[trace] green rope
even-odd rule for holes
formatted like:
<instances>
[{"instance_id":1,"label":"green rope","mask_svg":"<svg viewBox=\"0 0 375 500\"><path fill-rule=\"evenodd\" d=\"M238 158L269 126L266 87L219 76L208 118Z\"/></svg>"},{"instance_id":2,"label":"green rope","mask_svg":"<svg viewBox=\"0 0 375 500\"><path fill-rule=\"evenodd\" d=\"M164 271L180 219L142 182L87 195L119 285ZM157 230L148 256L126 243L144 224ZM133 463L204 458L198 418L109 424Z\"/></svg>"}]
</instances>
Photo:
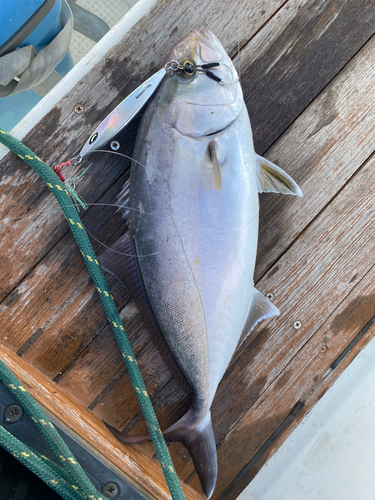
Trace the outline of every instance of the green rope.
<instances>
[{"instance_id":1,"label":"green rope","mask_svg":"<svg viewBox=\"0 0 375 500\"><path fill-rule=\"evenodd\" d=\"M66 500L78 500L89 499L106 500L91 485L90 491L94 490L96 494L87 494L88 490L77 484L71 481L70 477L63 468L51 461L45 456L38 453L20 441L4 428L0 425L0 446L4 448L41 479L62 497Z\"/></svg>"},{"instance_id":2,"label":"green rope","mask_svg":"<svg viewBox=\"0 0 375 500\"><path fill-rule=\"evenodd\" d=\"M46 440L55 454L59 459L67 473L73 485L95 498L101 498L96 489L89 480L79 464L76 461L69 449L48 418L35 401L12 372L5 364L0 363L0 375L1 379L6 386L25 410L33 421L39 431Z\"/></svg>"},{"instance_id":3,"label":"green rope","mask_svg":"<svg viewBox=\"0 0 375 500\"><path fill-rule=\"evenodd\" d=\"M142 411L146 421L158 457L173 500L181 500L185 499L173 465L157 419L130 344L108 286L90 242L76 209L64 185L59 178L47 165L22 143L4 131L0 128L0 142L16 154L32 168L46 183L49 189L53 193L61 207L80 249L91 276L98 292L99 296L116 338L128 371Z\"/></svg>"}]
</instances>

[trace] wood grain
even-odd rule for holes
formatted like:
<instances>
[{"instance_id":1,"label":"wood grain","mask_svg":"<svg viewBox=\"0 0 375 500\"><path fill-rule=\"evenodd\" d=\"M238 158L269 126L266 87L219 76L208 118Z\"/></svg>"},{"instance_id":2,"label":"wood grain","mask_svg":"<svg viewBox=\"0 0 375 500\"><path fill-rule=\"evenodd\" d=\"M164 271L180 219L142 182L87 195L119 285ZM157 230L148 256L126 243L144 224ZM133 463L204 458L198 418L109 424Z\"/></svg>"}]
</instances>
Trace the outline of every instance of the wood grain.
<instances>
[{"instance_id":1,"label":"wood grain","mask_svg":"<svg viewBox=\"0 0 375 500\"><path fill-rule=\"evenodd\" d=\"M271 20L258 35L251 40L241 52L242 66L241 81L253 128L255 147L258 154L263 154L325 87L346 64L374 34L375 6L373 0L312 0L292 0L287 3ZM327 119L323 114L321 120Z\"/></svg>"},{"instance_id":2,"label":"wood grain","mask_svg":"<svg viewBox=\"0 0 375 500\"><path fill-rule=\"evenodd\" d=\"M298 183L304 194L304 199L300 199L272 194L260 196L260 227L255 282L263 275L330 201L374 150L375 96L374 76L375 40L371 39L361 51L324 90L267 153L267 158L285 169Z\"/></svg>"},{"instance_id":3,"label":"wood grain","mask_svg":"<svg viewBox=\"0 0 375 500\"><path fill-rule=\"evenodd\" d=\"M256 475L265 463L278 449L285 440L332 385L359 353L375 337L375 329L373 324L366 329L366 319L375 312L374 303L375 296L373 287L374 277L372 269L355 290L349 295L348 300L342 304L322 328L313 344L308 343L294 365L294 369L297 370L296 363L301 363L298 376L288 381L282 391L283 395L291 390L295 398L288 399L291 405L295 399L299 401L304 405L285 429L253 465L248 463L218 498L229 500L234 500ZM329 365L335 354L339 354L350 338L360 333L362 329L367 331L336 369L332 369ZM300 379L306 391L304 394L295 392L292 386L300 383ZM333 349L326 363L323 363L319 356L324 356L327 351L326 349ZM342 332L338 334L338 328L342 328ZM328 366L325 372L325 366Z\"/></svg>"},{"instance_id":4,"label":"wood grain","mask_svg":"<svg viewBox=\"0 0 375 500\"><path fill-rule=\"evenodd\" d=\"M47 335L45 331L49 331L54 342L59 341L62 334L62 328L66 330L72 321L76 321L75 329L82 332L82 323L88 322L84 328L88 331L97 329L99 333L107 321L87 270L83 264L82 256L72 235L68 233L61 241L46 257L40 265L34 268L18 287L14 289L0 305L0 322L4 344L17 351L23 347L33 333L41 329L45 332L31 349L46 343ZM102 207L99 218L96 207L82 218L84 226L101 241L103 232L112 234L112 238L116 238L127 227L121 217L113 217L116 208L110 207ZM113 191L117 191L119 187L113 186L100 201L104 203L116 203L116 198ZM125 304L129 297L122 287L117 286L115 291L120 306ZM28 223L30 235L40 220L30 219L21 219L24 224ZM17 268L17 250L13 254L13 268ZM65 331L63 343L69 338L69 332ZM94 241L94 249L104 249ZM82 315L82 322L77 316ZM53 378L56 374L49 373ZM84 311L87 305L89 310ZM24 251L20 247L19 252Z\"/></svg>"},{"instance_id":5,"label":"wood grain","mask_svg":"<svg viewBox=\"0 0 375 500\"><path fill-rule=\"evenodd\" d=\"M226 437L220 448L219 455L225 460L226 468L234 457L234 441L237 445L236 460L241 456L251 440L254 445L253 450L267 439L272 431L264 421L271 419L275 430L298 401L303 403L303 409L284 434L283 438L274 444L260 461L251 468L238 481L234 480L235 488L229 488L216 498L234 499L255 475L263 463L280 445L282 441L311 409L360 351L375 335L375 325L370 324L364 335L338 367L333 369L331 366L344 349L375 316L375 296L374 277L375 269L373 263L369 262L370 269L355 285L348 295L306 344L288 366L286 373L269 387L249 412L236 425ZM252 438L243 439L252 432ZM372 169L375 163L373 160L371 165ZM256 432L250 430L256 428Z\"/></svg>"}]
</instances>

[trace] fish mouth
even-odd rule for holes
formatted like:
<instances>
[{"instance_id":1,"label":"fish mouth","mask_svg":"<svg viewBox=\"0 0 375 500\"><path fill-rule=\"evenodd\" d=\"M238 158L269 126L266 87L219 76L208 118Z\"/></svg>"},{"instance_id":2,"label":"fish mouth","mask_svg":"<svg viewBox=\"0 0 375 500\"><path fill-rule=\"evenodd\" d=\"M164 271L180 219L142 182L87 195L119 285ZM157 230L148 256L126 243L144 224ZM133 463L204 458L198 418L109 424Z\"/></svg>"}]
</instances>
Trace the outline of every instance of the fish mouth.
<instances>
[{"instance_id":1,"label":"fish mouth","mask_svg":"<svg viewBox=\"0 0 375 500\"><path fill-rule=\"evenodd\" d=\"M203 136L208 137L213 136L225 131L233 124L235 120L234 120L229 123L229 124L214 131L206 134Z\"/></svg>"},{"instance_id":2,"label":"fish mouth","mask_svg":"<svg viewBox=\"0 0 375 500\"><path fill-rule=\"evenodd\" d=\"M170 115L175 129L182 135L194 138L216 136L220 133L223 134L240 116L242 105L228 105L224 104L211 106L196 104L189 104L185 102L174 102L170 108Z\"/></svg>"},{"instance_id":3,"label":"fish mouth","mask_svg":"<svg viewBox=\"0 0 375 500\"><path fill-rule=\"evenodd\" d=\"M206 104L194 102L188 100L180 101L181 103L192 106L207 107L218 107L231 106L235 105L236 101L236 100L235 96L232 100L229 100L225 102L213 103L204 103Z\"/></svg>"},{"instance_id":4,"label":"fish mouth","mask_svg":"<svg viewBox=\"0 0 375 500\"><path fill-rule=\"evenodd\" d=\"M227 129L229 125L228 126L220 129L216 131L212 132L208 134L205 134L205 137L207 137L215 135L220 133L221 132L222 132Z\"/></svg>"}]
</instances>

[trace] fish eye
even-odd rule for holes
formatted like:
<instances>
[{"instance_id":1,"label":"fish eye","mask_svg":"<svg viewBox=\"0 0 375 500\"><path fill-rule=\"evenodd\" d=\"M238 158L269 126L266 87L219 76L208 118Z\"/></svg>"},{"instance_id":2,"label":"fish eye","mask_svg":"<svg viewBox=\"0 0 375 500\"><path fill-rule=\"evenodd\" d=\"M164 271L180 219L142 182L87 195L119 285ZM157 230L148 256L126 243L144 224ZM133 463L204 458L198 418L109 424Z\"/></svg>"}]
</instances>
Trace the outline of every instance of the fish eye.
<instances>
[{"instance_id":1,"label":"fish eye","mask_svg":"<svg viewBox=\"0 0 375 500\"><path fill-rule=\"evenodd\" d=\"M185 60L182 65L184 68L184 72L188 74L192 74L196 71L195 70L193 62L189 61L190 60Z\"/></svg>"},{"instance_id":2,"label":"fish eye","mask_svg":"<svg viewBox=\"0 0 375 500\"><path fill-rule=\"evenodd\" d=\"M196 69L194 64L192 61L188 60L184 60L180 63L182 67L182 68L179 75L185 78L191 78L196 73Z\"/></svg>"}]
</instances>

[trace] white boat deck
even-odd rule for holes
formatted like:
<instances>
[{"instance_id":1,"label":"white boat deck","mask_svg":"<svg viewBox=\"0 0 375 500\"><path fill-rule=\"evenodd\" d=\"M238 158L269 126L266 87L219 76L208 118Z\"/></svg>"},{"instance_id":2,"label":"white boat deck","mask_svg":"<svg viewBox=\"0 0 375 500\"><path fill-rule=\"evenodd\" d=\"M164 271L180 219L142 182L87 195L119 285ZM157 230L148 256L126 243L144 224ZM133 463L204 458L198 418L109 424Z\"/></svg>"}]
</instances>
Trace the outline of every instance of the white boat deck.
<instances>
[{"instance_id":1,"label":"white boat deck","mask_svg":"<svg viewBox=\"0 0 375 500\"><path fill-rule=\"evenodd\" d=\"M375 493L375 475L374 471L375 455L375 342L373 341L366 346L315 406L296 429L285 441L279 449L269 460L250 484L239 496L237 500L325 500L373 500Z\"/></svg>"}]
</instances>

